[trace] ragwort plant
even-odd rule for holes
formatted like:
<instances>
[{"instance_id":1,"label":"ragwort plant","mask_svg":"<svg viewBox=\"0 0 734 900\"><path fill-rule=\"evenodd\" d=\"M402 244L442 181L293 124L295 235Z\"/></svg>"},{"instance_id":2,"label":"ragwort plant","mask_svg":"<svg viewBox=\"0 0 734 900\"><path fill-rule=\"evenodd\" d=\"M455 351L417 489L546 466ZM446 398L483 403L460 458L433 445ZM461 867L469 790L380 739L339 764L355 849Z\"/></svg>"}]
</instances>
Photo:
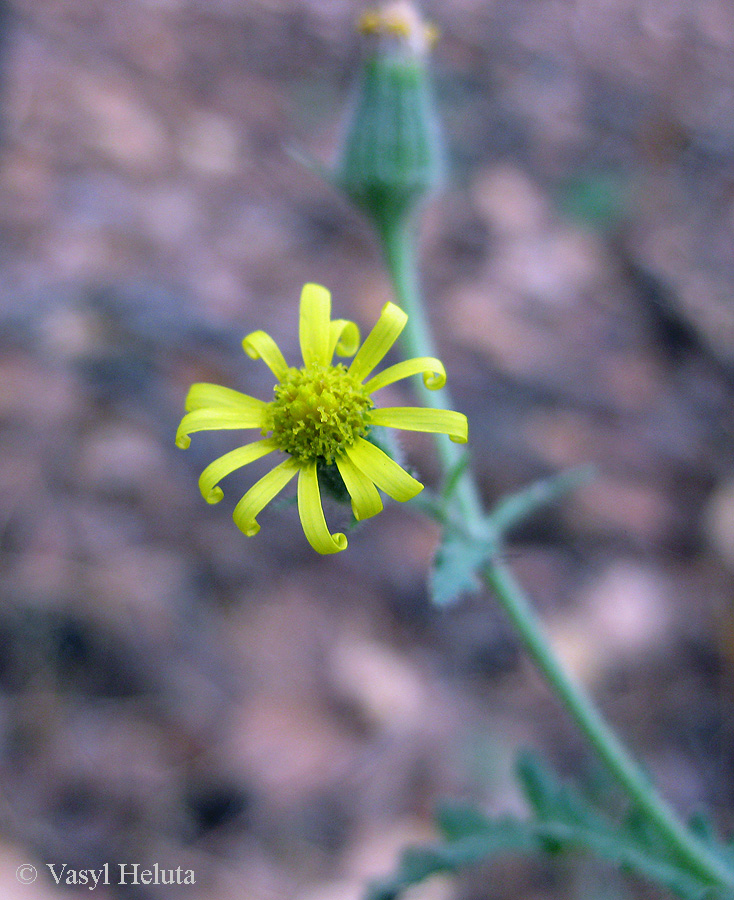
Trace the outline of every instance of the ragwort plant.
<instances>
[{"instance_id":1,"label":"ragwort plant","mask_svg":"<svg viewBox=\"0 0 734 900\"><path fill-rule=\"evenodd\" d=\"M405 0L366 12L358 24L368 46L357 95L337 167L329 177L375 226L398 304L388 303L362 346L356 324L331 317L331 294L320 285L305 285L300 301L299 332L303 366L289 366L271 336L259 330L243 339L244 352L268 365L275 379L272 397L264 401L218 385L194 384L175 441L185 450L193 432L218 429L259 429L259 438L238 447L206 466L198 484L210 504L223 499L219 482L233 471L271 453L285 457L247 491L234 508L234 521L247 537L260 531L256 516L296 475L299 515L306 539L318 553L331 554L347 548L346 535L329 531L322 508L321 491L349 503L356 520L372 517L384 507L380 491L399 502L413 499L424 487L394 459L383 427L433 432L442 472L442 490L421 506L443 526L429 586L435 603L446 605L483 582L511 620L528 653L588 740L625 799L624 811L606 809L576 786L562 782L536 757L519 753L516 773L528 803L528 817L492 817L471 806L446 805L436 813L441 840L434 845L406 849L395 874L368 889L369 900L390 900L435 873L450 873L505 853L585 853L658 884L684 900L734 898L734 848L716 837L705 818L684 824L584 691L563 668L530 604L499 551L509 528L579 481L579 473L563 473L511 497L489 513L483 508L463 444L468 438L467 417L453 411L444 368L436 354L418 283L415 250L421 204L441 183L444 159L430 85L428 55L437 34ZM422 374L415 386L423 407L386 408L376 405L374 395L393 381ZM399 338L408 358L373 375L374 370ZM335 353L351 363L333 362Z\"/></svg>"}]
</instances>

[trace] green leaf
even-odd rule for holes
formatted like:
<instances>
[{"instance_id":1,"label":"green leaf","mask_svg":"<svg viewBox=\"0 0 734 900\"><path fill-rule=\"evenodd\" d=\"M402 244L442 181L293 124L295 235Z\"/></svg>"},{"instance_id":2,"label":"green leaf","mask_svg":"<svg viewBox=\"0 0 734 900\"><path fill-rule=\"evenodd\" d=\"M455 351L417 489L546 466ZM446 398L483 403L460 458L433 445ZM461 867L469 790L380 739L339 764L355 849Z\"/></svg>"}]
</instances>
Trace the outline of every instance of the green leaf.
<instances>
[{"instance_id":1,"label":"green leaf","mask_svg":"<svg viewBox=\"0 0 734 900\"><path fill-rule=\"evenodd\" d=\"M630 813L615 822L581 791L560 779L534 754L527 752L519 756L517 766L518 776L534 817L524 820L509 816L491 817L471 805L456 803L445 804L437 810L436 819L444 843L405 850L394 877L372 886L367 900L396 900L405 889L439 873L455 874L468 866L489 862L500 854L544 855L587 854L623 872L659 885L681 900L734 900L732 891L713 887L686 869L660 841L655 831L641 816ZM727 849L717 842L708 823L699 823L696 830L725 859Z\"/></svg>"},{"instance_id":2,"label":"green leaf","mask_svg":"<svg viewBox=\"0 0 734 900\"><path fill-rule=\"evenodd\" d=\"M530 852L536 849L536 841L532 833L523 822L508 817L491 824L482 818L482 829L464 835L461 839L440 845L409 848L402 854L397 873L391 878L369 886L366 900L394 900L407 888L422 882L431 876L442 873L455 873L464 868L484 861L501 852Z\"/></svg>"},{"instance_id":3,"label":"green leaf","mask_svg":"<svg viewBox=\"0 0 734 900\"><path fill-rule=\"evenodd\" d=\"M552 819L603 831L612 827L610 822L600 814L597 808L576 789L562 782L537 755L528 750L517 755L516 770L517 776L528 802L540 820Z\"/></svg>"},{"instance_id":4,"label":"green leaf","mask_svg":"<svg viewBox=\"0 0 734 900\"><path fill-rule=\"evenodd\" d=\"M482 831L486 828L488 820L487 816L472 805L459 802L444 802L438 806L435 817L442 836L449 841L455 841Z\"/></svg>"},{"instance_id":5,"label":"green leaf","mask_svg":"<svg viewBox=\"0 0 734 900\"><path fill-rule=\"evenodd\" d=\"M456 601L460 596L477 592L479 588L477 573L498 551L502 535L541 506L551 502L589 478L593 471L590 467L581 467L535 483L525 490L508 497L497 506L493 513L484 520L479 534L468 534L455 523L448 523L434 558L429 584L432 601L439 606L446 606ZM439 521L447 522L446 506L460 481L466 465L466 456L451 471L442 495L442 503L437 504L433 501L423 507Z\"/></svg>"},{"instance_id":6,"label":"green leaf","mask_svg":"<svg viewBox=\"0 0 734 900\"><path fill-rule=\"evenodd\" d=\"M593 478L595 471L594 466L580 466L568 470L548 478L540 480L500 501L487 519L502 536L528 518L540 508L550 504Z\"/></svg>"},{"instance_id":7,"label":"green leaf","mask_svg":"<svg viewBox=\"0 0 734 900\"><path fill-rule=\"evenodd\" d=\"M489 862L499 854L547 854L549 845L564 853L581 852L591 854L626 873L642 877L670 891L682 900L731 900L731 896L708 885L671 862L649 855L613 832L600 832L558 821L524 821L508 817L491 819L467 808L444 811L438 816L443 826L458 836L442 845L413 848L404 852L396 876L370 887L367 900L394 900L407 888L440 873L456 873L468 866Z\"/></svg>"},{"instance_id":8,"label":"green leaf","mask_svg":"<svg viewBox=\"0 0 734 900\"><path fill-rule=\"evenodd\" d=\"M475 593L480 588L476 573L497 550L496 542L486 538L473 538L449 528L445 531L435 555L429 579L429 588L432 600L437 606L446 606L457 600L461 595Z\"/></svg>"}]
</instances>

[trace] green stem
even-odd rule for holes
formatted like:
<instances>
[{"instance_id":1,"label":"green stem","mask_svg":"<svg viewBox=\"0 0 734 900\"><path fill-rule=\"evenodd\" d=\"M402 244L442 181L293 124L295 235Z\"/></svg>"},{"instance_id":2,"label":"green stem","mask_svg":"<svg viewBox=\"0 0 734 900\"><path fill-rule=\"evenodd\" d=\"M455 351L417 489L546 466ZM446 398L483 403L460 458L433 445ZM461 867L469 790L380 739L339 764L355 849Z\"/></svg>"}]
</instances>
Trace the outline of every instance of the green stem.
<instances>
[{"instance_id":1,"label":"green stem","mask_svg":"<svg viewBox=\"0 0 734 900\"><path fill-rule=\"evenodd\" d=\"M526 648L556 694L563 702L577 724L606 766L637 807L646 814L681 862L692 872L708 882L729 887L734 886L734 874L726 867L685 827L671 807L657 791L602 716L585 690L569 676L550 645L539 621L522 590L507 567L499 560L489 564L483 574L487 585L491 588L520 634Z\"/></svg>"},{"instance_id":2,"label":"green stem","mask_svg":"<svg viewBox=\"0 0 734 900\"><path fill-rule=\"evenodd\" d=\"M431 330L425 313L418 282L415 258L415 243L412 225L408 222L403 225L399 223L387 223L380 232L386 264L389 271L398 303L408 315L408 323L402 335L401 340L406 357L436 356ZM463 477L459 480L455 493L456 505L470 531L476 530L482 519L481 504L471 478ZM437 435L436 447L445 478L461 463L466 451L443 435ZM420 399L428 407L439 409L449 409L454 407L447 388L432 390L427 388L421 379L416 384Z\"/></svg>"},{"instance_id":3,"label":"green stem","mask_svg":"<svg viewBox=\"0 0 734 900\"><path fill-rule=\"evenodd\" d=\"M600 714L587 692L570 677L558 659L524 593L502 560L492 560L486 567L483 576L521 637L533 660L617 782L640 811L644 812L682 864L706 882L729 888L734 887L734 874L693 834L687 829L670 806L656 790L635 760ZM411 222L387 224L380 233L386 261L397 299L410 318L401 339L407 356L435 356L432 337L419 290L415 257L415 236ZM456 490L456 504L470 532L475 531L484 521L479 494L471 472L465 468ZM462 450L442 435L437 435L436 445L445 478L461 460ZM419 381L421 400L431 408L454 408L448 390L430 391Z\"/></svg>"}]
</instances>

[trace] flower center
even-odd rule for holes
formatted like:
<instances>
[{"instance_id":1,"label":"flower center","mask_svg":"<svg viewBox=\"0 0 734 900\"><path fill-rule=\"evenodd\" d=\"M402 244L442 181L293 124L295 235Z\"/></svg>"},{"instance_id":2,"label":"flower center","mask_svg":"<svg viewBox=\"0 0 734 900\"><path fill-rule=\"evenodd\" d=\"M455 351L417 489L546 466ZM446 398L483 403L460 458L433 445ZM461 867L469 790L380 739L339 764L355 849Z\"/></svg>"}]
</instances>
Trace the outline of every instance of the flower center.
<instances>
[{"instance_id":1,"label":"flower center","mask_svg":"<svg viewBox=\"0 0 734 900\"><path fill-rule=\"evenodd\" d=\"M367 434L370 428L365 415L374 405L363 385L349 375L345 366L339 364L334 366L313 365L305 368L289 368L274 389L275 399L270 405L269 425L278 448L303 461L322 458L331 464L339 451Z\"/></svg>"}]
</instances>

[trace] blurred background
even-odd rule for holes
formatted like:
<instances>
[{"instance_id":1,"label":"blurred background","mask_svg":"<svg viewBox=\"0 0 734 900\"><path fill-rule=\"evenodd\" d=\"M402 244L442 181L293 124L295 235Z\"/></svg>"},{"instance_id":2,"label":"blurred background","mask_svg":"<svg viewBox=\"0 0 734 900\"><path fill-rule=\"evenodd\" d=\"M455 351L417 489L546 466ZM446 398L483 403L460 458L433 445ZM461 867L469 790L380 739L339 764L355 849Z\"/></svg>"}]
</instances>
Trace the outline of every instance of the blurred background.
<instances>
[{"instance_id":1,"label":"blurred background","mask_svg":"<svg viewBox=\"0 0 734 900\"><path fill-rule=\"evenodd\" d=\"M47 871L32 885L17 884L16 867L54 862L82 869L136 862L195 870L196 886L97 887L95 899L358 900L367 881L390 871L403 844L431 839L431 809L440 798L474 798L489 811L522 811L511 769L518 746L540 749L562 773L596 778L586 745L530 665L490 595L474 596L447 610L432 609L425 587L438 530L414 510L393 504L377 520L351 533L348 552L324 559L308 548L291 505L269 507L257 538L243 538L230 513L253 472L231 476L221 505L207 507L195 484L204 465L233 446L233 434L197 434L184 454L172 437L191 381L215 381L267 398L270 372L241 354L240 338L255 327L269 330L292 361L297 358L296 302L305 280L330 287L336 313L369 328L390 293L371 229L334 190L292 159L291 146L327 162L335 156L358 69L357 0L2 0L0 78L0 892L13 900L90 896L87 889L57 889ZM729 0L459 0L423 6L441 30L433 72L451 160L450 184L425 214L423 282L457 407L470 417L471 450L488 505L539 477L578 463L595 463L597 478L518 532L507 554L541 611L556 647L683 813L708 805L722 829L731 829L734 786L734 405L734 8ZM662 895L583 860L554 867L509 859L457 882L436 880L410 895L421 900L654 898ZM430 440L406 434L405 452L429 484L437 473ZM390 399L411 404L409 386L397 385Z\"/></svg>"}]
</instances>

